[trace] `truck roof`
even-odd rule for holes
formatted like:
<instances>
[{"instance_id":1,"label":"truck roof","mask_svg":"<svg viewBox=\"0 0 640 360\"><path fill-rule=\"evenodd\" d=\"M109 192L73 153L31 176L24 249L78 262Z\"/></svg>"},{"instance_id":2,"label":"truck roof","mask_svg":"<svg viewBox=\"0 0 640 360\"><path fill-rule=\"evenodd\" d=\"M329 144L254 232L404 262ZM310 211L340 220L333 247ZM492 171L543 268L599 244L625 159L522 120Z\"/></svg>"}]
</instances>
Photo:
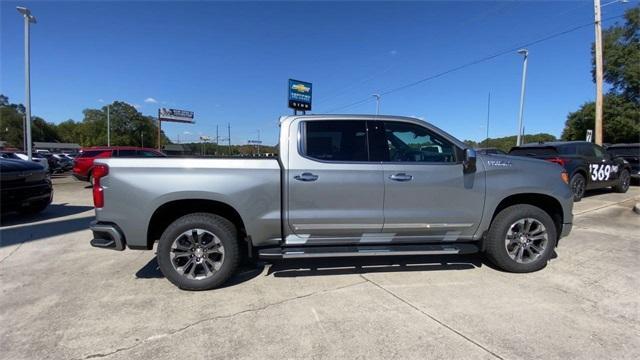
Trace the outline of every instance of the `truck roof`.
<instances>
[{"instance_id":1,"label":"truck roof","mask_svg":"<svg viewBox=\"0 0 640 360\"><path fill-rule=\"evenodd\" d=\"M423 120L411 117L390 115L344 114L314 114L310 115L294 115L280 116L279 122L281 127L285 122L294 120L295 119L324 120L328 121L339 120L357 120L392 121L404 121L424 126L438 133L457 145L459 147L463 149L472 148L447 132L436 126Z\"/></svg>"}]
</instances>

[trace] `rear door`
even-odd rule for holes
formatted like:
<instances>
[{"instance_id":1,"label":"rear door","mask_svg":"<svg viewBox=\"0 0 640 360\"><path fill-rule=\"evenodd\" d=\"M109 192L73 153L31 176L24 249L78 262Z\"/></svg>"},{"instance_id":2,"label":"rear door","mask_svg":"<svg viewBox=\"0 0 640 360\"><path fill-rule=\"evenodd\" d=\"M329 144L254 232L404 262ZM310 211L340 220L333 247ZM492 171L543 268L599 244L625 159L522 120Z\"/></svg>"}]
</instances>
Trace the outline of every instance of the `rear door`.
<instances>
[{"instance_id":1,"label":"rear door","mask_svg":"<svg viewBox=\"0 0 640 360\"><path fill-rule=\"evenodd\" d=\"M383 203L384 185L382 177L382 165L378 162L369 161L367 130L367 122L363 120L315 120L292 122L291 138L299 141L289 141L289 167L286 171L288 206L288 224L291 235L286 238L287 244L354 243L364 241L370 236L381 231L383 223Z\"/></svg>"},{"instance_id":2,"label":"rear door","mask_svg":"<svg viewBox=\"0 0 640 360\"><path fill-rule=\"evenodd\" d=\"M483 172L464 174L458 149L451 143L436 133L420 125L412 123L390 121L384 123L384 134L388 159L383 164L385 188L384 201L384 221L383 233L387 234L396 241L413 241L436 240L454 241L471 238L478 227L482 217L484 202L485 181Z\"/></svg>"}]
</instances>

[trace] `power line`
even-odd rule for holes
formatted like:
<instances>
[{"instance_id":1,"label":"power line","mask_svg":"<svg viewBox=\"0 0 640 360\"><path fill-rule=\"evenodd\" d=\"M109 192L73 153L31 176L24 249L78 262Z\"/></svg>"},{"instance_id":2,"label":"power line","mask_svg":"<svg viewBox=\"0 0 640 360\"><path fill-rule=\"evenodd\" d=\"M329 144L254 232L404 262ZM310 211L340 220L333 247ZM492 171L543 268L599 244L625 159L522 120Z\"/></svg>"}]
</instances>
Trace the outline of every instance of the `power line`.
<instances>
[{"instance_id":1,"label":"power line","mask_svg":"<svg viewBox=\"0 0 640 360\"><path fill-rule=\"evenodd\" d=\"M380 93L381 96L383 96L397 92L446 75L463 69L475 65L479 64L516 51L521 48L531 47L532 46L561 36L581 29L589 26L593 26L595 22L590 22L556 33L552 34L536 40L490 55L464 64L430 76ZM368 102L373 101L373 99L369 97L331 110L326 113L331 113L342 110ZM602 20L604 21L624 17L624 15L613 16Z\"/></svg>"}]
</instances>

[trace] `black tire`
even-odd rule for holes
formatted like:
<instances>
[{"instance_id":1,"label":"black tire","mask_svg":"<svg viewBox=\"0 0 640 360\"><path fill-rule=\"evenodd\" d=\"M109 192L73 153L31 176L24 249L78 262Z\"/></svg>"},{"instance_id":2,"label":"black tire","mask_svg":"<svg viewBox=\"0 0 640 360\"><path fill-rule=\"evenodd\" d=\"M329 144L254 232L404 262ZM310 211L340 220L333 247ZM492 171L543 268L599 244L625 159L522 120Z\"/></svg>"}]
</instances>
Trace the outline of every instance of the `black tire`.
<instances>
[{"instance_id":1,"label":"black tire","mask_svg":"<svg viewBox=\"0 0 640 360\"><path fill-rule=\"evenodd\" d=\"M543 210L537 207L526 204L519 204L510 206L502 210L494 219L487 234L485 241L485 253L490 262L499 268L505 271L517 273L525 273L537 271L545 267L553 253L557 242L557 231L554 223L551 217ZM536 220L543 225L547 236L546 243L542 249L534 259L527 263L518 262L509 255L507 248L507 234L511 227L520 220L528 218ZM533 252L528 249L528 254L532 256Z\"/></svg>"},{"instance_id":2,"label":"black tire","mask_svg":"<svg viewBox=\"0 0 640 360\"><path fill-rule=\"evenodd\" d=\"M612 187L614 192L621 193L626 193L628 190L630 185L631 179L630 173L627 169L623 169L619 176L618 183Z\"/></svg>"},{"instance_id":3,"label":"black tire","mask_svg":"<svg viewBox=\"0 0 640 360\"><path fill-rule=\"evenodd\" d=\"M579 173L575 173L572 177L570 181L570 187L573 194L573 198L574 202L579 202L583 198L586 188L586 180L584 176Z\"/></svg>"},{"instance_id":4,"label":"black tire","mask_svg":"<svg viewBox=\"0 0 640 360\"><path fill-rule=\"evenodd\" d=\"M193 213L182 217L173 222L162 234L157 249L157 258L160 269L166 278L179 288L186 290L207 290L215 288L221 285L233 275L237 267L240 256L236 228L230 221L222 217L208 213ZM221 267L208 277L201 279L191 279L176 270L171 259L172 246L180 235L192 229L202 229L213 234L218 238L224 251Z\"/></svg>"}]
</instances>

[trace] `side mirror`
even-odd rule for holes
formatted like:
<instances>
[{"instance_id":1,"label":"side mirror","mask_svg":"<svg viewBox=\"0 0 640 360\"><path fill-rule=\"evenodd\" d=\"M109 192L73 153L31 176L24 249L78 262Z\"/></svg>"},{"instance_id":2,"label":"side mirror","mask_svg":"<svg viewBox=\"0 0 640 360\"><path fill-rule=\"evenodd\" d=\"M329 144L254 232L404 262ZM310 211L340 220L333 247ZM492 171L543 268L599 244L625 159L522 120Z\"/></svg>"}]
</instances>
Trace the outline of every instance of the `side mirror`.
<instances>
[{"instance_id":1,"label":"side mirror","mask_svg":"<svg viewBox=\"0 0 640 360\"><path fill-rule=\"evenodd\" d=\"M477 155L475 150L468 147L465 151L463 165L463 172L466 173L472 173L476 171L476 163Z\"/></svg>"}]
</instances>

